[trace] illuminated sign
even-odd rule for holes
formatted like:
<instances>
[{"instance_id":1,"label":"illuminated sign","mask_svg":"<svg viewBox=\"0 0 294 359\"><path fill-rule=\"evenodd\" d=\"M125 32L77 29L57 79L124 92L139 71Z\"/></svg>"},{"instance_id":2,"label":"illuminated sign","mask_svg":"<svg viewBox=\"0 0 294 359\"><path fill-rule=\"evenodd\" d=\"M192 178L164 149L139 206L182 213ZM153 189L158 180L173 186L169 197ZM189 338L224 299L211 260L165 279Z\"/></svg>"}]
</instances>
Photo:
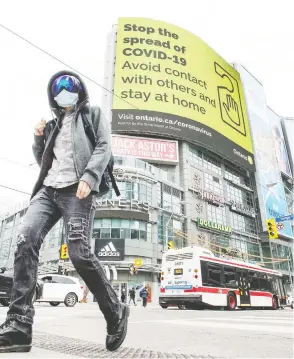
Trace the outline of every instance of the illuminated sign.
<instances>
[{"instance_id":1,"label":"illuminated sign","mask_svg":"<svg viewBox=\"0 0 294 359\"><path fill-rule=\"evenodd\" d=\"M114 92L112 114L112 129L115 133L136 134L149 133L154 135L189 141L203 146L217 152L251 171L255 171L252 144L243 91L239 73L204 42L192 33L173 25L156 20L140 18L122 18L118 20L115 59Z\"/></svg>"},{"instance_id":2,"label":"illuminated sign","mask_svg":"<svg viewBox=\"0 0 294 359\"><path fill-rule=\"evenodd\" d=\"M112 150L114 155L119 156L130 156L158 163L162 162L167 163L178 163L179 160L178 155L178 142L176 141L153 139L141 137L126 136L112 135Z\"/></svg>"},{"instance_id":3,"label":"illuminated sign","mask_svg":"<svg viewBox=\"0 0 294 359\"><path fill-rule=\"evenodd\" d=\"M197 225L198 227L207 229L215 231L224 233L231 234L232 230L232 227L226 225L220 224L207 220L206 220L199 217L197 219Z\"/></svg>"}]
</instances>

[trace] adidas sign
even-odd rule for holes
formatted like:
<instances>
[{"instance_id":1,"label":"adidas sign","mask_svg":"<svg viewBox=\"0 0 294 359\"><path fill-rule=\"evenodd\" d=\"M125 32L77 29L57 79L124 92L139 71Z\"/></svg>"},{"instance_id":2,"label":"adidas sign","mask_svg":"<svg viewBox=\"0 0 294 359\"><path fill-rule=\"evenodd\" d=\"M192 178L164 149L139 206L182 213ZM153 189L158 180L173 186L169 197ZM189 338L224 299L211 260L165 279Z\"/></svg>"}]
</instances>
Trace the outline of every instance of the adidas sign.
<instances>
[{"instance_id":1,"label":"adidas sign","mask_svg":"<svg viewBox=\"0 0 294 359\"><path fill-rule=\"evenodd\" d=\"M102 256L109 257L118 257L120 256L120 252L117 251L112 242L111 242L105 246L98 252L98 256L104 257Z\"/></svg>"}]
</instances>

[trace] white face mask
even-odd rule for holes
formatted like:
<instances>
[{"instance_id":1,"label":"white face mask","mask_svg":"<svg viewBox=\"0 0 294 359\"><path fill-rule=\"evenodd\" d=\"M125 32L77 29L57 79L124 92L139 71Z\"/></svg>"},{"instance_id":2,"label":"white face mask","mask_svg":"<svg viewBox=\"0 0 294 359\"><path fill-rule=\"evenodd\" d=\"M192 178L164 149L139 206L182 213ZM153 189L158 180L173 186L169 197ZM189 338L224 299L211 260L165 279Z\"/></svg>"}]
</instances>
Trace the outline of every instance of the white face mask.
<instances>
[{"instance_id":1,"label":"white face mask","mask_svg":"<svg viewBox=\"0 0 294 359\"><path fill-rule=\"evenodd\" d=\"M79 97L78 93L73 93L69 92L64 89L55 97L54 98L54 99L60 107L61 107L65 108L75 106L78 101Z\"/></svg>"}]
</instances>

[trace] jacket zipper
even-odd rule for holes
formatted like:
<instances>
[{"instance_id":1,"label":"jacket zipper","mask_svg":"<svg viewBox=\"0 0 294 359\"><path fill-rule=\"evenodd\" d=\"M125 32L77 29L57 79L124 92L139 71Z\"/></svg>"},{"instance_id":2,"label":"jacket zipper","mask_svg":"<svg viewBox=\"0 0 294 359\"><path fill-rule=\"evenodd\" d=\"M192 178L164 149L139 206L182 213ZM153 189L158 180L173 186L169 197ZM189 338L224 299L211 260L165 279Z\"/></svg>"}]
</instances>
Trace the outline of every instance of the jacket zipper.
<instances>
[{"instance_id":1,"label":"jacket zipper","mask_svg":"<svg viewBox=\"0 0 294 359\"><path fill-rule=\"evenodd\" d=\"M75 145L74 140L74 127L76 123L78 117L79 111L83 106L85 106L88 101L89 100L86 100L83 102L77 107L75 115L74 121L72 121L72 126L71 130L72 134L72 139L73 157L76 174L78 179L80 179L80 175L77 168L76 157Z\"/></svg>"}]
</instances>

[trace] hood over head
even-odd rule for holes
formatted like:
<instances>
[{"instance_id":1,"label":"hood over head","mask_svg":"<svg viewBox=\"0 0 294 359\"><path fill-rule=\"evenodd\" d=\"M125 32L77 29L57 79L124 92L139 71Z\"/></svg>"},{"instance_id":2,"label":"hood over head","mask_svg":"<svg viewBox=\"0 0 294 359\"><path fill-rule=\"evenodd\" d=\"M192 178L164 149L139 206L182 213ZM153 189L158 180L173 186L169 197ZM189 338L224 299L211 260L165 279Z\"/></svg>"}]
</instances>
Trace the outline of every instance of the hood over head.
<instances>
[{"instance_id":1,"label":"hood over head","mask_svg":"<svg viewBox=\"0 0 294 359\"><path fill-rule=\"evenodd\" d=\"M47 89L48 97L49 101L49 105L52 111L58 119L64 113L64 109L57 104L52 93L52 85L55 79L59 77L64 75L68 75L76 77L80 82L82 87L82 91L79 92L79 99L77 103L77 106L82 106L87 104L89 100L89 96L88 91L85 84L83 80L79 75L72 71L68 70L58 71L55 75L53 75L49 81Z\"/></svg>"}]
</instances>

